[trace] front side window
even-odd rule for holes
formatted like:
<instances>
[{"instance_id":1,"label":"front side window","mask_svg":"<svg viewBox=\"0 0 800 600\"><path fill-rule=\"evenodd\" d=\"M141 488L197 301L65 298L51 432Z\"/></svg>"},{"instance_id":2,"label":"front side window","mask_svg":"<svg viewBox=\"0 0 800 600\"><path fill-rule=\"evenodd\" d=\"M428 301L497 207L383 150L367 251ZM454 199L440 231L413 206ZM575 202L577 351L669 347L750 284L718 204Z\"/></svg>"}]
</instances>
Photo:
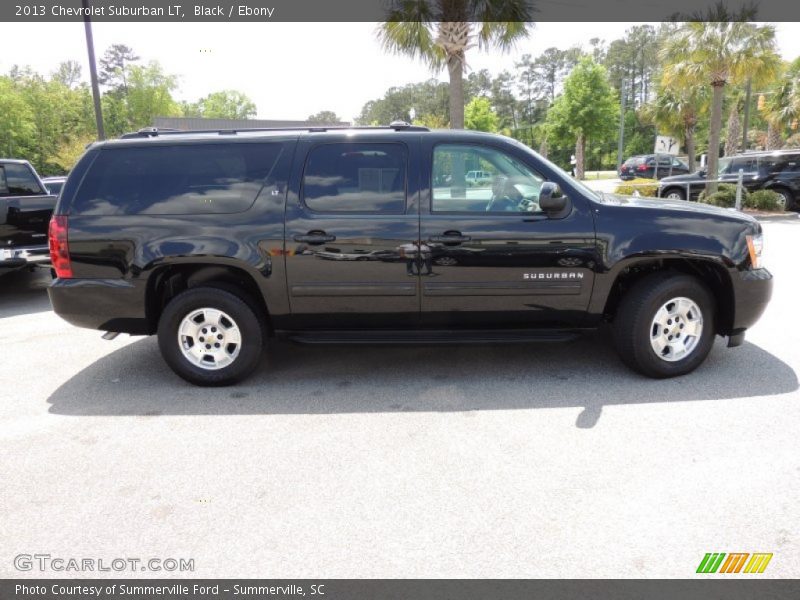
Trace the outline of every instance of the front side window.
<instances>
[{"instance_id":1,"label":"front side window","mask_svg":"<svg viewBox=\"0 0 800 600\"><path fill-rule=\"evenodd\" d=\"M0 168L0 194L16 196L40 195L44 193L29 167L23 164L17 164L9 163Z\"/></svg>"},{"instance_id":2,"label":"front side window","mask_svg":"<svg viewBox=\"0 0 800 600\"><path fill-rule=\"evenodd\" d=\"M75 198L71 211L76 214L109 215L151 214L155 215L220 214L245 211L252 205L263 185L275 185L275 168L283 152L284 144L280 142L262 143L154 145L104 149L93 163Z\"/></svg>"},{"instance_id":3,"label":"front side window","mask_svg":"<svg viewBox=\"0 0 800 600\"><path fill-rule=\"evenodd\" d=\"M407 153L404 145L395 143L351 143L322 144L312 149L309 153L304 172L302 194L305 205L313 211L327 213L375 213L400 214L406 210L406 173Z\"/></svg>"},{"instance_id":4,"label":"front side window","mask_svg":"<svg viewBox=\"0 0 800 600\"><path fill-rule=\"evenodd\" d=\"M538 201L540 189L546 179L515 158L497 149L486 146L459 144L447 144L434 147L432 171L432 212L469 212L534 213L541 212Z\"/></svg>"}]
</instances>

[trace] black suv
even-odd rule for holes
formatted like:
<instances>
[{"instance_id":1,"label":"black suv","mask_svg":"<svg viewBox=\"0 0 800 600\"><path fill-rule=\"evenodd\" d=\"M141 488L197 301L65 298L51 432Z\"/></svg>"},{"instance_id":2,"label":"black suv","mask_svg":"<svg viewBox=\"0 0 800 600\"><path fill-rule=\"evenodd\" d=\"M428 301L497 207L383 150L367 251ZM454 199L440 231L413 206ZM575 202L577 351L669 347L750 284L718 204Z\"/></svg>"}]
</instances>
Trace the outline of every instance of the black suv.
<instances>
[{"instance_id":1,"label":"black suv","mask_svg":"<svg viewBox=\"0 0 800 600\"><path fill-rule=\"evenodd\" d=\"M57 276L48 291L56 313L75 325L137 335L158 334L160 349L171 369L197 385L223 385L242 379L258 365L265 340L274 335L311 343L412 343L561 340L609 322L620 357L633 368L654 378L690 373L706 358L716 334L728 336L731 347L742 343L745 330L758 320L771 295L772 275L759 264L763 233L756 219L732 211L693 204L594 193L521 143L501 136L465 131L438 131L398 124L384 128L176 133L145 132L91 146L72 171L61 194L50 228L51 257ZM485 172L484 181L467 184L466 173Z\"/></svg>"},{"instance_id":2,"label":"black suv","mask_svg":"<svg viewBox=\"0 0 800 600\"><path fill-rule=\"evenodd\" d=\"M743 184L750 191L765 189L772 190L781 196L785 210L797 210L800 197L800 149L763 152L750 152L719 159L719 180L737 182L740 170L743 170ZM662 179L659 185L659 196L671 199L687 199L687 189L689 199L695 200L705 188L706 170L701 170L688 175L668 177Z\"/></svg>"},{"instance_id":3,"label":"black suv","mask_svg":"<svg viewBox=\"0 0 800 600\"><path fill-rule=\"evenodd\" d=\"M636 178L659 179L674 175L688 174L689 170L686 164L673 156L660 154L661 155L643 155L633 156L626 160L620 167L618 173L621 180L631 180Z\"/></svg>"}]
</instances>

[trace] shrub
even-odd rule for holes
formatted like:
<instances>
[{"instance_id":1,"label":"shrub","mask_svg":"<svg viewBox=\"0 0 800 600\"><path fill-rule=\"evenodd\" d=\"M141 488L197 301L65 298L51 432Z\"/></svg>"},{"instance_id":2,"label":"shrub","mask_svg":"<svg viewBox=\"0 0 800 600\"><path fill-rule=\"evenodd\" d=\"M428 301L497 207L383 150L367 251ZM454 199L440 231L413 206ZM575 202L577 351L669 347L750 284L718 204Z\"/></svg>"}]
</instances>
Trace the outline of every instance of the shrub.
<instances>
[{"instance_id":1,"label":"shrub","mask_svg":"<svg viewBox=\"0 0 800 600\"><path fill-rule=\"evenodd\" d=\"M658 184L649 179L639 178L635 179L621 184L615 188L614 193L622 195L630 196L634 195L634 191L637 191L640 196L651 197L656 197L658 189Z\"/></svg>"},{"instance_id":2,"label":"shrub","mask_svg":"<svg viewBox=\"0 0 800 600\"><path fill-rule=\"evenodd\" d=\"M733 184L720 184L717 192L707 196L704 190L698 197L698 202L706 203L711 205L729 208L735 207L736 199L736 190L737 186ZM747 206L748 198L748 193L746 189L743 189L742 200L742 207Z\"/></svg>"},{"instance_id":3,"label":"shrub","mask_svg":"<svg viewBox=\"0 0 800 600\"><path fill-rule=\"evenodd\" d=\"M778 211L783 209L782 198L779 194L771 190L758 190L749 194L747 206L754 209L769 211Z\"/></svg>"}]
</instances>

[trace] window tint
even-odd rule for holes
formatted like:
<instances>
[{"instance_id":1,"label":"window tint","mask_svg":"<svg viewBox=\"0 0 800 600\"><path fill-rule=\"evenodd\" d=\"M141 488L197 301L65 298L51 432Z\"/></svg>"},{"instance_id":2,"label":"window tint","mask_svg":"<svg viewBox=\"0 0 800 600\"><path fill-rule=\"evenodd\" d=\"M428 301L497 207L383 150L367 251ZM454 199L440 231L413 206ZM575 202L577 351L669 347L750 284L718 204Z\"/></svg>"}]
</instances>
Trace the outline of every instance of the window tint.
<instances>
[{"instance_id":1,"label":"window tint","mask_svg":"<svg viewBox=\"0 0 800 600\"><path fill-rule=\"evenodd\" d=\"M434 148L432 175L432 210L450 212L541 212L538 204L539 194L544 178L516 159L501 151L487 146L467 145L439 145ZM483 173L481 178L468 177L475 172Z\"/></svg>"},{"instance_id":2,"label":"window tint","mask_svg":"<svg viewBox=\"0 0 800 600\"><path fill-rule=\"evenodd\" d=\"M16 196L37 195L45 194L28 166L23 164L17 164L9 163L0 167L0 194Z\"/></svg>"},{"instance_id":3,"label":"window tint","mask_svg":"<svg viewBox=\"0 0 800 600\"><path fill-rule=\"evenodd\" d=\"M742 157L733 159L729 172L733 174L738 174L739 170L743 170L744 173L749 173L757 171L757 159L753 157Z\"/></svg>"},{"instance_id":4,"label":"window tint","mask_svg":"<svg viewBox=\"0 0 800 600\"><path fill-rule=\"evenodd\" d=\"M306 164L303 181L303 199L307 207L316 212L342 212L403 213L406 205L406 168L407 156L405 146L391 143L333 143L317 146L310 151Z\"/></svg>"},{"instance_id":5,"label":"window tint","mask_svg":"<svg viewBox=\"0 0 800 600\"><path fill-rule=\"evenodd\" d=\"M285 145L281 142L263 143L203 144L163 146L159 145L103 149L92 165L79 189L71 210L72 214L103 215L152 214L212 214L242 212L251 206L263 185L277 185L282 174L274 172Z\"/></svg>"}]
</instances>

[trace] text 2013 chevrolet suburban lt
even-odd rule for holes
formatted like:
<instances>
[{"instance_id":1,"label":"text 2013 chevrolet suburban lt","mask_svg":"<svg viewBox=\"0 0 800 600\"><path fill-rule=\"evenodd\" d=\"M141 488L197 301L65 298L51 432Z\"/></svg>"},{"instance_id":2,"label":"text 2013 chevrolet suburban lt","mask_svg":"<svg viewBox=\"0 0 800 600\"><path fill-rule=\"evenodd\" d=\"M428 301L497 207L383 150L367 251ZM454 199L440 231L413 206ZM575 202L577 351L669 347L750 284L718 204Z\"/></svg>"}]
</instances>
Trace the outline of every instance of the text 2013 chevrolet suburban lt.
<instances>
[{"instance_id":1,"label":"text 2013 chevrolet suburban lt","mask_svg":"<svg viewBox=\"0 0 800 600\"><path fill-rule=\"evenodd\" d=\"M276 335L313 343L407 343L558 340L609 322L618 354L632 368L653 378L688 374L706 358L716 335L728 336L730 346L742 344L745 330L759 319L772 293L772 275L761 266L762 228L756 220L739 212L679 201L628 198L593 192L524 145L500 136L464 131L434 131L402 124L379 128L214 131L187 133L145 131L91 146L69 175L50 225L51 259L57 275L48 292L56 313L74 325L136 335L157 334L163 358L178 375L198 385L225 385L241 380L257 367L266 338ZM467 172L489 173L489 181L467 185Z\"/></svg>"}]
</instances>

